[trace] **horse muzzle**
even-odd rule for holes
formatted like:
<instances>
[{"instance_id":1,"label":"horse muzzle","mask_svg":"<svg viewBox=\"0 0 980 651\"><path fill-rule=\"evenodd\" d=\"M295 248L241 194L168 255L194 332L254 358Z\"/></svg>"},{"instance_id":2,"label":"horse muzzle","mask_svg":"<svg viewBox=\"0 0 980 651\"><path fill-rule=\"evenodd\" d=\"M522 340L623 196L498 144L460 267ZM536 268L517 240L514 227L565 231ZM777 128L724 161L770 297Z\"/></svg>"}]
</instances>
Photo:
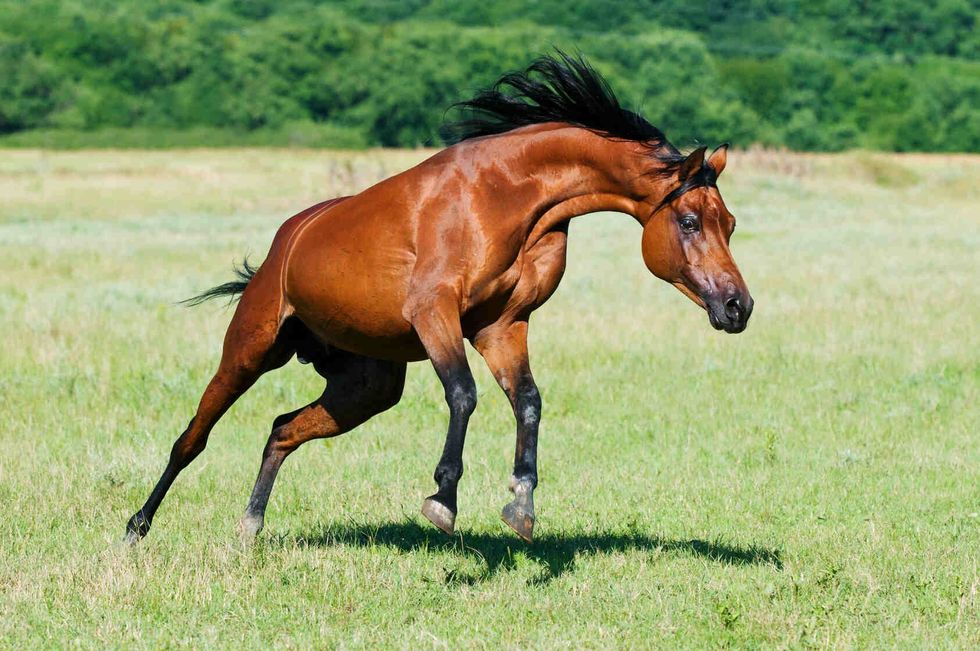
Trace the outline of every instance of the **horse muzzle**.
<instances>
[{"instance_id":1,"label":"horse muzzle","mask_svg":"<svg viewBox=\"0 0 980 651\"><path fill-rule=\"evenodd\" d=\"M711 325L717 330L721 330L733 334L740 333L745 330L755 303L749 294L736 291L722 296L711 296L703 298Z\"/></svg>"}]
</instances>

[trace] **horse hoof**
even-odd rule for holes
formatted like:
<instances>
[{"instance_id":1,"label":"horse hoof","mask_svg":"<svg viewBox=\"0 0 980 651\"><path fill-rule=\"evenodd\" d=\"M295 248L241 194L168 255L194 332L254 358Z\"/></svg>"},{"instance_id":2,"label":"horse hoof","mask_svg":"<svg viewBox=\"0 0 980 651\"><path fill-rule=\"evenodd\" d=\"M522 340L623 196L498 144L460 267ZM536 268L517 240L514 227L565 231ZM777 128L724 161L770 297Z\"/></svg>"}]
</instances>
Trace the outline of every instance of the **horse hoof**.
<instances>
[{"instance_id":1,"label":"horse hoof","mask_svg":"<svg viewBox=\"0 0 980 651\"><path fill-rule=\"evenodd\" d=\"M140 512L131 517L127 524L124 543L130 546L135 546L141 539L147 535L150 527L150 523Z\"/></svg>"},{"instance_id":2,"label":"horse hoof","mask_svg":"<svg viewBox=\"0 0 980 651\"><path fill-rule=\"evenodd\" d=\"M133 547L143 538L136 531L129 529L128 528L126 534L123 540L124 545L129 547Z\"/></svg>"},{"instance_id":3,"label":"horse hoof","mask_svg":"<svg viewBox=\"0 0 980 651\"><path fill-rule=\"evenodd\" d=\"M513 502L505 506L501 515L503 522L507 524L521 539L528 543L532 542L535 517L533 513L526 510Z\"/></svg>"},{"instance_id":4,"label":"horse hoof","mask_svg":"<svg viewBox=\"0 0 980 651\"><path fill-rule=\"evenodd\" d=\"M237 525L237 529L240 540L246 546L252 543L263 529L264 523L262 518L244 516Z\"/></svg>"},{"instance_id":5,"label":"horse hoof","mask_svg":"<svg viewBox=\"0 0 980 651\"><path fill-rule=\"evenodd\" d=\"M430 497L425 500L422 506L421 513L438 528L448 535L453 535L456 514L450 508Z\"/></svg>"}]
</instances>

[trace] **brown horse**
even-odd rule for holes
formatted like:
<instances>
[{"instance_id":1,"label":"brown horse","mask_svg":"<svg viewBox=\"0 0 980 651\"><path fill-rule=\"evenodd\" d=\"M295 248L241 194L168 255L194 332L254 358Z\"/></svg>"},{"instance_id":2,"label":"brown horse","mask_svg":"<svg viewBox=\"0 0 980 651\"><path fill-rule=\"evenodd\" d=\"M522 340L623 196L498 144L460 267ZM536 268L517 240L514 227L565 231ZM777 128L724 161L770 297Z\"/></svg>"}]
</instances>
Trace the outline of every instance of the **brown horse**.
<instances>
[{"instance_id":1,"label":"brown horse","mask_svg":"<svg viewBox=\"0 0 980 651\"><path fill-rule=\"evenodd\" d=\"M726 165L727 145L707 156L703 147L683 156L656 127L621 105L603 79L584 60L561 54L540 59L525 72L506 75L492 89L461 105L471 118L454 126L458 142L416 166L358 194L318 204L290 218L280 228L260 269L243 266L240 280L211 289L194 300L242 294L226 335L220 364L186 430L176 439L166 468L144 506L128 522L127 539L133 543L146 534L156 511L176 476L203 450L214 423L262 374L285 364L295 354L326 379L326 389L314 403L275 418L253 492L238 530L248 539L260 532L273 483L285 458L307 440L343 434L400 401L407 362L429 359L443 385L450 413L447 438L434 477L439 489L423 502L422 513L445 533L454 531L464 438L478 396L463 347L468 339L485 360L512 405L517 423L516 455L510 486L516 498L503 509L503 520L528 542L535 522L532 493L537 484L536 451L541 402L528 362L528 317L554 293L565 268L568 220L595 211L619 211L633 216L642 227L642 255L648 268L706 310L713 327L737 334L745 328L754 305L728 247L735 223L714 182Z\"/></svg>"}]
</instances>

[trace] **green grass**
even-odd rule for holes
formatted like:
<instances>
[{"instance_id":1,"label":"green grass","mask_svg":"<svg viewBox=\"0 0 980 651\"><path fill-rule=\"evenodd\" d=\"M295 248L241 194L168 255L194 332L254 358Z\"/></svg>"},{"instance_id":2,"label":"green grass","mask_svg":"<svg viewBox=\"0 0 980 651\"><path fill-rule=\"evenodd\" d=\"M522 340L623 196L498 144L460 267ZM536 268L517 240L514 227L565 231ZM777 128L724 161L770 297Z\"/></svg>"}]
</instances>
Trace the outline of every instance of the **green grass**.
<instances>
[{"instance_id":1,"label":"green grass","mask_svg":"<svg viewBox=\"0 0 980 651\"><path fill-rule=\"evenodd\" d=\"M423 156L423 152L341 154L248 150L169 152L4 152L0 159L0 397L0 637L8 647L447 647L532 648L687 647L975 648L980 642L980 468L978 394L980 383L980 238L976 157L734 155L720 186L740 225L732 246L758 305L748 331L736 337L714 332L701 310L644 271L637 226L621 214L582 217L571 227L569 269L560 291L532 320L532 362L544 396L536 543L525 546L499 522L515 442L510 408L478 358L472 358L481 395L467 443L456 538L444 537L417 514L445 437L446 409L431 367L413 364L402 404L346 437L306 445L287 461L272 499L260 544L244 551L233 530L247 500L272 418L314 398L322 387L311 369L294 364L264 377L216 427L207 451L179 478L145 541L133 551L120 547L126 519L144 500L214 367L230 312L215 305L188 311L174 302L227 278L232 261L247 250L261 257L281 220L318 199L355 190Z\"/></svg>"}]
</instances>

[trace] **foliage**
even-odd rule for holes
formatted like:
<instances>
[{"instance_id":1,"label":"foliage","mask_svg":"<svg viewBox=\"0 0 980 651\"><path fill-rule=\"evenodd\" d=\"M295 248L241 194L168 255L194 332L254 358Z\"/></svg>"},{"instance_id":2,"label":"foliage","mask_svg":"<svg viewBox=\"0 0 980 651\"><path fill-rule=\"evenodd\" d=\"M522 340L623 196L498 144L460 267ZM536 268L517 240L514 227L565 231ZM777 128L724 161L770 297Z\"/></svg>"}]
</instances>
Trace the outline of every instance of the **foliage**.
<instances>
[{"instance_id":1,"label":"foliage","mask_svg":"<svg viewBox=\"0 0 980 651\"><path fill-rule=\"evenodd\" d=\"M0 0L0 135L39 129L86 131L138 127L148 134L209 128L232 134L268 133L258 140L283 141L283 125L301 123L327 124L339 138L310 144L409 146L437 144L437 128L450 104L557 46L586 53L628 103L641 109L679 144L728 140L744 145L756 142L802 149L829 150L858 147L892 150L977 151L980 138L980 38L976 29L977 0L946 0L928 5L909 0L886 3L854 3L843 0L731 0L711 3L664 0L574 1L341 0L330 4L305 0L168 0L150 3L129 0ZM16 142L36 141L24 134Z\"/></svg>"}]
</instances>

